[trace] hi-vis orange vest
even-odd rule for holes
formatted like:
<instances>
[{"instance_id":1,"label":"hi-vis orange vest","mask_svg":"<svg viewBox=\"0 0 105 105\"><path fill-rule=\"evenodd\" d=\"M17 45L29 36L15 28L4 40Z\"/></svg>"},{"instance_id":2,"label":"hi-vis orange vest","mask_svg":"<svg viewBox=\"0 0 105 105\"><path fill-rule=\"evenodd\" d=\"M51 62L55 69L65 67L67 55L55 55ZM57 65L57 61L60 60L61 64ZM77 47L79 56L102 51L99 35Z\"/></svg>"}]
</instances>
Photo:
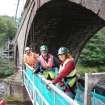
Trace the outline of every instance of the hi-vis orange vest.
<instances>
[{"instance_id":1,"label":"hi-vis orange vest","mask_svg":"<svg viewBox=\"0 0 105 105\"><path fill-rule=\"evenodd\" d=\"M73 87L76 81L76 69L73 70L73 71L69 73L69 76L68 74L65 81L65 79L61 80L65 83L66 83L71 87ZM65 60L62 66L61 64L60 67L59 72L60 72L64 69L66 64L72 59L69 58Z\"/></svg>"},{"instance_id":2,"label":"hi-vis orange vest","mask_svg":"<svg viewBox=\"0 0 105 105\"><path fill-rule=\"evenodd\" d=\"M28 54L24 54L24 63L26 63L30 66L34 68L36 64L37 60L37 55L36 57L34 52L33 54L31 51L31 53L27 55Z\"/></svg>"}]
</instances>

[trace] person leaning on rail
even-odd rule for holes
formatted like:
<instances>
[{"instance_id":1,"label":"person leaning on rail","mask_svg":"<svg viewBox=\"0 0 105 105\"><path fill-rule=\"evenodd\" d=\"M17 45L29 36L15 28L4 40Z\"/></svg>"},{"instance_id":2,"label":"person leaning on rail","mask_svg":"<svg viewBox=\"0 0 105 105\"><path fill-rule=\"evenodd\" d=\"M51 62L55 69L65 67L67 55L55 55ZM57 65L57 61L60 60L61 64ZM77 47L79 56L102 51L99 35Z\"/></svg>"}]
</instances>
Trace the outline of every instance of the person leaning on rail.
<instances>
[{"instance_id":1,"label":"person leaning on rail","mask_svg":"<svg viewBox=\"0 0 105 105\"><path fill-rule=\"evenodd\" d=\"M29 47L26 47L25 49L25 53L23 59L24 65L26 63L27 64L33 68L37 65L36 64L38 58L38 54L33 53Z\"/></svg>"},{"instance_id":2,"label":"person leaning on rail","mask_svg":"<svg viewBox=\"0 0 105 105\"><path fill-rule=\"evenodd\" d=\"M58 52L58 56L61 62L58 75L56 78L51 81L48 82L51 83L55 84L59 83L59 85L64 92L69 96L74 99L75 98L76 90L76 83L77 79L75 65L73 57L72 57L70 52L69 51L66 47L63 47L59 48Z\"/></svg>"},{"instance_id":3,"label":"person leaning on rail","mask_svg":"<svg viewBox=\"0 0 105 105\"><path fill-rule=\"evenodd\" d=\"M39 73L40 72L46 79L51 80L55 78L57 74L59 65L59 63L58 59L48 52L48 47L46 45L42 45L40 48L40 51L41 55L39 56L39 60L38 61L35 69L35 73Z\"/></svg>"}]
</instances>

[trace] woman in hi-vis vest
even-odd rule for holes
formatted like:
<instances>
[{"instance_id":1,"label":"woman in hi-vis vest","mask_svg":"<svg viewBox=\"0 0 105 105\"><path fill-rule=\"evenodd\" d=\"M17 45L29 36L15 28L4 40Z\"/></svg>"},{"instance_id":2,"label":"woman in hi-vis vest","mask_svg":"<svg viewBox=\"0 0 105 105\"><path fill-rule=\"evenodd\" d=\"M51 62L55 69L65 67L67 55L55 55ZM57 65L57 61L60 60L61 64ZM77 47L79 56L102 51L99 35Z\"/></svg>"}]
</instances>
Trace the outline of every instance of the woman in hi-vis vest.
<instances>
[{"instance_id":1,"label":"woman in hi-vis vest","mask_svg":"<svg viewBox=\"0 0 105 105\"><path fill-rule=\"evenodd\" d=\"M61 62L59 70L59 74L58 75L55 79L50 82L54 84L60 83L59 84L61 88L62 86L62 90L69 96L74 99L75 98L76 86L77 77L76 74L75 64L74 60L69 51L66 47L61 47L60 49L59 47L58 54L59 59Z\"/></svg>"}]
</instances>

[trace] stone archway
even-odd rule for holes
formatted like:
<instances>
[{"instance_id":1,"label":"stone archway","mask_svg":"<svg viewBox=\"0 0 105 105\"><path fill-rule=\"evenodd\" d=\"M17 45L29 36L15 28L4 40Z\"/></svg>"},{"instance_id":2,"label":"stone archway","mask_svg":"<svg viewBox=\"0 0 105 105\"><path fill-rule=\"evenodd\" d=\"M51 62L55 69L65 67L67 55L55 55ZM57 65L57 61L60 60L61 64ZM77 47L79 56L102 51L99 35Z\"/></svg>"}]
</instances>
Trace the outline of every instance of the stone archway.
<instances>
[{"instance_id":1,"label":"stone archway","mask_svg":"<svg viewBox=\"0 0 105 105\"><path fill-rule=\"evenodd\" d=\"M90 10L87 9L78 4L64 0L59 0L58 1L53 0L45 4L37 10L37 11L32 24L30 28L29 34L27 40L27 45L30 44L31 41L37 43L38 43L39 46L44 43L44 44L48 44L51 53L57 54L57 51L60 46L65 46L69 48L72 52L76 62L77 61L81 51L86 43L98 30L104 26L105 26L105 22L99 17Z\"/></svg>"}]
</instances>

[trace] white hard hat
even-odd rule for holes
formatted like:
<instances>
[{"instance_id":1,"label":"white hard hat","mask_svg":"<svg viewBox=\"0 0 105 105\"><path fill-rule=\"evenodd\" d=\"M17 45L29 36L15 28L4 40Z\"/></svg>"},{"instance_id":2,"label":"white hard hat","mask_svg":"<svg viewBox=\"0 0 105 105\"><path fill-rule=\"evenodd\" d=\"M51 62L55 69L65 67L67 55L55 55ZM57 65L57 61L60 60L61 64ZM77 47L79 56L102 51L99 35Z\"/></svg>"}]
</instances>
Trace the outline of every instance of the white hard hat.
<instances>
[{"instance_id":1,"label":"white hard hat","mask_svg":"<svg viewBox=\"0 0 105 105\"><path fill-rule=\"evenodd\" d=\"M27 47L26 46L25 51L29 51L30 49L31 48Z\"/></svg>"}]
</instances>

